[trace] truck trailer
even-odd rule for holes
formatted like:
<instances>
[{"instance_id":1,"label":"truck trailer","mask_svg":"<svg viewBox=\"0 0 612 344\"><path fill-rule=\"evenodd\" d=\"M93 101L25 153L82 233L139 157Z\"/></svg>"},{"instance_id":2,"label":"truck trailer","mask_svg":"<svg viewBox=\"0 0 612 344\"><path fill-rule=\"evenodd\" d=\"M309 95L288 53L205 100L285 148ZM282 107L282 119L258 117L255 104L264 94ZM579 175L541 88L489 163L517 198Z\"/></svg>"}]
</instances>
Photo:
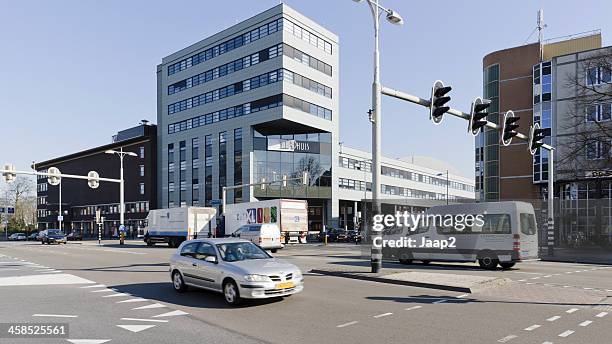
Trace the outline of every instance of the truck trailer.
<instances>
[{"instance_id":1,"label":"truck trailer","mask_svg":"<svg viewBox=\"0 0 612 344\"><path fill-rule=\"evenodd\" d=\"M249 224L260 224L273 223L277 224L280 229L281 235L283 242L300 242L305 243L308 230L308 206L307 201L303 200L289 199L275 199L268 200L225 205L225 234L230 235L244 225Z\"/></svg>"},{"instance_id":2,"label":"truck trailer","mask_svg":"<svg viewBox=\"0 0 612 344\"><path fill-rule=\"evenodd\" d=\"M178 247L183 241L193 239L199 237L207 237L209 233L214 233L214 222L217 212L215 208L201 207L181 207L175 208L150 210L147 219L148 224L145 230L144 240L150 247L157 243L166 243L171 247Z\"/></svg>"}]
</instances>

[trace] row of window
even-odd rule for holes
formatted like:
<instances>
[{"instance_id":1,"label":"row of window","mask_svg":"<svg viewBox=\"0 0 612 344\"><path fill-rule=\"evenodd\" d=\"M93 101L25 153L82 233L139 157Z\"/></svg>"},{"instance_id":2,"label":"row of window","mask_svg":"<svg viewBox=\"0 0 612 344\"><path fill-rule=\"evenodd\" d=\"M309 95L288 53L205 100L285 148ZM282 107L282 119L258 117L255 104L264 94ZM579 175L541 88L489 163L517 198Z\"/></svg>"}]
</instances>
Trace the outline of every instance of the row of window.
<instances>
[{"instance_id":1,"label":"row of window","mask_svg":"<svg viewBox=\"0 0 612 344\"><path fill-rule=\"evenodd\" d=\"M610 121L612 118L612 103L605 103L601 104L588 105L586 108L586 122L597 122Z\"/></svg>"},{"instance_id":2,"label":"row of window","mask_svg":"<svg viewBox=\"0 0 612 344\"><path fill-rule=\"evenodd\" d=\"M168 75L171 75L203 62L252 42L281 30L283 25L283 19L281 18L261 26L234 38L228 40L213 47L168 66Z\"/></svg>"},{"instance_id":3,"label":"row of window","mask_svg":"<svg viewBox=\"0 0 612 344\"><path fill-rule=\"evenodd\" d=\"M354 159L346 157L341 157L339 160L339 166L341 167L363 171L365 170L365 172L370 173L371 171L371 163L368 161Z\"/></svg>"},{"instance_id":4,"label":"row of window","mask_svg":"<svg viewBox=\"0 0 612 344\"><path fill-rule=\"evenodd\" d=\"M289 82L301 87L329 98L332 98L332 90L331 88L313 80L296 73L290 71L285 68L283 72L283 77L285 81Z\"/></svg>"},{"instance_id":5,"label":"row of window","mask_svg":"<svg viewBox=\"0 0 612 344\"><path fill-rule=\"evenodd\" d=\"M601 140L593 139L587 141L585 146L586 156L587 160L594 160L607 159L612 157L612 141L603 139Z\"/></svg>"},{"instance_id":6,"label":"row of window","mask_svg":"<svg viewBox=\"0 0 612 344\"><path fill-rule=\"evenodd\" d=\"M332 76L332 66L303 52L284 43L283 53L284 55L293 59L301 63L328 75L328 76Z\"/></svg>"},{"instance_id":7,"label":"row of window","mask_svg":"<svg viewBox=\"0 0 612 344\"><path fill-rule=\"evenodd\" d=\"M320 49L332 55L332 47L331 43L330 43L304 28L299 25L294 23L289 20L285 19L283 26L284 30L303 40Z\"/></svg>"},{"instance_id":8,"label":"row of window","mask_svg":"<svg viewBox=\"0 0 612 344\"><path fill-rule=\"evenodd\" d=\"M362 191L371 191L372 189L372 184L369 182L344 178L339 178L339 188L346 189Z\"/></svg>"},{"instance_id":9,"label":"row of window","mask_svg":"<svg viewBox=\"0 0 612 344\"><path fill-rule=\"evenodd\" d=\"M273 58L281 56L283 47L283 44L278 44L271 47L242 58L233 61L180 81L168 86L168 94L170 95L198 85L203 84L210 81L247 68Z\"/></svg>"},{"instance_id":10,"label":"row of window","mask_svg":"<svg viewBox=\"0 0 612 344\"><path fill-rule=\"evenodd\" d=\"M586 78L586 84L590 86L612 82L612 68L609 66L598 66L596 67L592 67L587 69Z\"/></svg>"},{"instance_id":11,"label":"row of window","mask_svg":"<svg viewBox=\"0 0 612 344\"><path fill-rule=\"evenodd\" d=\"M168 134L172 134L226 120L277 107L284 105L292 107L297 109L325 119L331 120L332 116L331 110L325 108L305 101L285 94L279 94L221 110L195 117L168 125Z\"/></svg>"},{"instance_id":12,"label":"row of window","mask_svg":"<svg viewBox=\"0 0 612 344\"><path fill-rule=\"evenodd\" d=\"M439 194L432 192L401 187L382 184L381 187L381 191L383 194L403 196L403 197L423 199L446 199L446 194ZM360 191L372 191L372 184L369 182L344 178L339 178L339 188ZM450 195L449 199L454 199L457 197Z\"/></svg>"},{"instance_id":13,"label":"row of window","mask_svg":"<svg viewBox=\"0 0 612 344\"><path fill-rule=\"evenodd\" d=\"M265 86L282 80L282 69L278 69L270 72L253 77L243 81L239 82L217 89L205 93L200 95L177 102L168 105L168 113L169 115L212 102L250 90Z\"/></svg>"},{"instance_id":14,"label":"row of window","mask_svg":"<svg viewBox=\"0 0 612 344\"><path fill-rule=\"evenodd\" d=\"M115 214L119 214L119 204L107 204L109 205L90 206L76 207L72 208L72 212L73 216L83 216L94 215L96 214L96 210L100 210L101 215ZM143 201L141 202L125 202L125 213L145 213L149 211L149 201Z\"/></svg>"}]
</instances>

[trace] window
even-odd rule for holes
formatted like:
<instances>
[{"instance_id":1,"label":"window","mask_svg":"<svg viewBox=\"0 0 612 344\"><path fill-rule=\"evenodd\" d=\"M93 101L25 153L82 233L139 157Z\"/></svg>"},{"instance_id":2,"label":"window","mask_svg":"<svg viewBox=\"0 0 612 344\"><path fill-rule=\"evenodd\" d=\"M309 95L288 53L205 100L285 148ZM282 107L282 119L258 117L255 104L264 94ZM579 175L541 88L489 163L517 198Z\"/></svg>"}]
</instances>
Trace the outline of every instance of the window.
<instances>
[{"instance_id":1,"label":"window","mask_svg":"<svg viewBox=\"0 0 612 344\"><path fill-rule=\"evenodd\" d=\"M139 189L140 195L144 195L145 193L145 183L139 183Z\"/></svg>"},{"instance_id":2,"label":"window","mask_svg":"<svg viewBox=\"0 0 612 344\"><path fill-rule=\"evenodd\" d=\"M145 158L145 148L141 146L140 148L139 146L139 157L141 158Z\"/></svg>"},{"instance_id":3,"label":"window","mask_svg":"<svg viewBox=\"0 0 612 344\"><path fill-rule=\"evenodd\" d=\"M181 250L181 256L185 256L194 257L197 249L198 247L199 242L194 242L192 243L186 244Z\"/></svg>"},{"instance_id":4,"label":"window","mask_svg":"<svg viewBox=\"0 0 612 344\"><path fill-rule=\"evenodd\" d=\"M207 243L201 243L197 248L195 254L195 258L203 260L207 257L212 256L216 257L216 252L213 246Z\"/></svg>"},{"instance_id":5,"label":"window","mask_svg":"<svg viewBox=\"0 0 612 344\"><path fill-rule=\"evenodd\" d=\"M602 104L586 105L586 122L599 122L608 121L612 119L612 108L611 110L612 103L606 103Z\"/></svg>"},{"instance_id":6,"label":"window","mask_svg":"<svg viewBox=\"0 0 612 344\"><path fill-rule=\"evenodd\" d=\"M598 140L589 140L586 144L585 151L586 149L586 158L589 160L593 160L602 159L603 157L604 146L602 142Z\"/></svg>"},{"instance_id":7,"label":"window","mask_svg":"<svg viewBox=\"0 0 612 344\"><path fill-rule=\"evenodd\" d=\"M536 225L535 218L534 214L525 213L521 213L520 216L520 220L521 232L524 234L528 235L532 235L536 234Z\"/></svg>"},{"instance_id":8,"label":"window","mask_svg":"<svg viewBox=\"0 0 612 344\"><path fill-rule=\"evenodd\" d=\"M139 167L139 171L140 177L144 177L145 175L145 167L144 165L140 165Z\"/></svg>"}]
</instances>

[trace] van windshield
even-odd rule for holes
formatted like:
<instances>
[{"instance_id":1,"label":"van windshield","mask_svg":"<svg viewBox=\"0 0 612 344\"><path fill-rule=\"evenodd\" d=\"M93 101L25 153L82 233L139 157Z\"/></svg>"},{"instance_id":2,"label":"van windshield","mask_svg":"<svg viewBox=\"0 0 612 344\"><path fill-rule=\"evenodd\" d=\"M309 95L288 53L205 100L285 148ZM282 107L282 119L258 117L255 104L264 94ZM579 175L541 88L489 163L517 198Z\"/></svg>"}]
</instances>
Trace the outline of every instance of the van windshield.
<instances>
[{"instance_id":1,"label":"van windshield","mask_svg":"<svg viewBox=\"0 0 612 344\"><path fill-rule=\"evenodd\" d=\"M221 257L224 261L231 262L255 259L268 259L272 257L263 250L256 245L250 242L237 242L233 243L216 244Z\"/></svg>"},{"instance_id":2,"label":"van windshield","mask_svg":"<svg viewBox=\"0 0 612 344\"><path fill-rule=\"evenodd\" d=\"M536 223L534 214L525 213L521 213L520 216L520 220L521 232L524 234L528 235L532 235L536 234Z\"/></svg>"}]
</instances>

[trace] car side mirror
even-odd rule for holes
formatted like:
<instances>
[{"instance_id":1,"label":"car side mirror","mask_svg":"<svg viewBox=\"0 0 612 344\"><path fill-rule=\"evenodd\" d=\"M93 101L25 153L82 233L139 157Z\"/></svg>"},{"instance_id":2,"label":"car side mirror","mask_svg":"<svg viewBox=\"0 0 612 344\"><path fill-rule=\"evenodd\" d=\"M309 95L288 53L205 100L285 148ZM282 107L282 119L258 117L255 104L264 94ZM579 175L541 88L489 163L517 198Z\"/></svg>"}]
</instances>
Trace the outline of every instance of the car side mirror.
<instances>
[{"instance_id":1,"label":"car side mirror","mask_svg":"<svg viewBox=\"0 0 612 344\"><path fill-rule=\"evenodd\" d=\"M204 259L206 262L215 263L216 265L217 261L217 257L215 256L208 256Z\"/></svg>"}]
</instances>

